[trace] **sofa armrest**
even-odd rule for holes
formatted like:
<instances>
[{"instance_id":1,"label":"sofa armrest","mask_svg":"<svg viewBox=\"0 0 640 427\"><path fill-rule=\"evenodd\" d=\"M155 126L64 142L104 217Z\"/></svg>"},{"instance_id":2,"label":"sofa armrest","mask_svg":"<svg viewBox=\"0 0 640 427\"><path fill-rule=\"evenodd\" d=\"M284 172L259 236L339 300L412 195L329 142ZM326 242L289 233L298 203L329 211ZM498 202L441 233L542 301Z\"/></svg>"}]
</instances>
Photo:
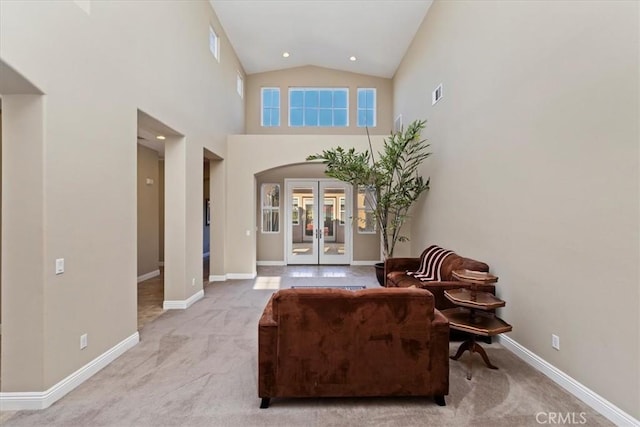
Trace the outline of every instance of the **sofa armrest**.
<instances>
[{"instance_id":1,"label":"sofa armrest","mask_svg":"<svg viewBox=\"0 0 640 427\"><path fill-rule=\"evenodd\" d=\"M447 395L449 388L449 338L450 329L448 320L438 309L434 309L434 318L432 322L431 335L430 355L431 359L432 375L431 380L435 394Z\"/></svg>"},{"instance_id":2,"label":"sofa armrest","mask_svg":"<svg viewBox=\"0 0 640 427\"><path fill-rule=\"evenodd\" d=\"M385 262L385 272L389 273L393 271L400 271L413 270L417 269L420 265L420 258L388 258Z\"/></svg>"},{"instance_id":3,"label":"sofa armrest","mask_svg":"<svg viewBox=\"0 0 640 427\"><path fill-rule=\"evenodd\" d=\"M278 324L273 317L273 295L267 304L259 321L258 332L258 387L259 397L264 398L273 396L275 391L276 381L277 351L277 334Z\"/></svg>"},{"instance_id":4,"label":"sofa armrest","mask_svg":"<svg viewBox=\"0 0 640 427\"><path fill-rule=\"evenodd\" d=\"M386 287L386 283L387 275L392 272L396 271L400 271L404 272L408 270L410 271L419 269L420 263L420 258L387 258L384 263L385 269L384 273L385 283Z\"/></svg>"}]
</instances>

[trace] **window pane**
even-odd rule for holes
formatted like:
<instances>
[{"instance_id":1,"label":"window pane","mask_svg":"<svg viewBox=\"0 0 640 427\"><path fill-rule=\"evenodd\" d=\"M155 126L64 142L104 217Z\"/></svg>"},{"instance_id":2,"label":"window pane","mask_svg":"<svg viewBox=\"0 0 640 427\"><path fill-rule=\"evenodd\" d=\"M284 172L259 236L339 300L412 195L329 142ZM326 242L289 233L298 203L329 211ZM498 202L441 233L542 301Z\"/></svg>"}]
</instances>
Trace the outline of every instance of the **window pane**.
<instances>
[{"instance_id":1,"label":"window pane","mask_svg":"<svg viewBox=\"0 0 640 427\"><path fill-rule=\"evenodd\" d=\"M262 92L262 103L263 107L269 107L271 106L272 98L272 93L271 89L263 89Z\"/></svg>"},{"instance_id":2,"label":"window pane","mask_svg":"<svg viewBox=\"0 0 640 427\"><path fill-rule=\"evenodd\" d=\"M304 92L300 90L299 90L292 90L290 93L290 106L293 108L303 108Z\"/></svg>"},{"instance_id":3,"label":"window pane","mask_svg":"<svg viewBox=\"0 0 640 427\"><path fill-rule=\"evenodd\" d=\"M305 108L312 107L318 107L318 103L319 93L318 91L306 91L305 93L304 100L304 104Z\"/></svg>"},{"instance_id":4,"label":"window pane","mask_svg":"<svg viewBox=\"0 0 640 427\"><path fill-rule=\"evenodd\" d=\"M277 109L272 109L271 114L271 126L280 126L280 112L279 108L275 108Z\"/></svg>"},{"instance_id":5,"label":"window pane","mask_svg":"<svg viewBox=\"0 0 640 427\"><path fill-rule=\"evenodd\" d=\"M280 90L278 89L273 89L272 92L272 102L271 106L274 107L280 107Z\"/></svg>"},{"instance_id":6,"label":"window pane","mask_svg":"<svg viewBox=\"0 0 640 427\"><path fill-rule=\"evenodd\" d=\"M357 108L364 108L364 107L366 104L366 91L359 88L358 93Z\"/></svg>"},{"instance_id":7,"label":"window pane","mask_svg":"<svg viewBox=\"0 0 640 427\"><path fill-rule=\"evenodd\" d=\"M279 212L276 210L263 210L263 227L262 232L279 232Z\"/></svg>"},{"instance_id":8,"label":"window pane","mask_svg":"<svg viewBox=\"0 0 640 427\"><path fill-rule=\"evenodd\" d=\"M268 108L263 108L263 111L262 126L271 126L271 110Z\"/></svg>"},{"instance_id":9,"label":"window pane","mask_svg":"<svg viewBox=\"0 0 640 427\"><path fill-rule=\"evenodd\" d=\"M375 107L375 92L372 90L367 90L366 103L366 108L370 109L374 109Z\"/></svg>"},{"instance_id":10,"label":"window pane","mask_svg":"<svg viewBox=\"0 0 640 427\"><path fill-rule=\"evenodd\" d=\"M348 101L348 88L331 89L321 88L289 88L289 122L290 126L301 126L312 127L316 126L331 127L344 127L348 126L349 118L347 109ZM273 95L274 103L277 96L277 90ZM271 114L273 119L274 112Z\"/></svg>"},{"instance_id":11,"label":"window pane","mask_svg":"<svg viewBox=\"0 0 640 427\"><path fill-rule=\"evenodd\" d=\"M333 126L338 127L346 127L347 125L347 111L348 110L344 109L333 110Z\"/></svg>"},{"instance_id":12,"label":"window pane","mask_svg":"<svg viewBox=\"0 0 640 427\"><path fill-rule=\"evenodd\" d=\"M317 126L318 124L318 110L315 108L306 108L304 114L304 124L307 126Z\"/></svg>"},{"instance_id":13,"label":"window pane","mask_svg":"<svg viewBox=\"0 0 640 427\"><path fill-rule=\"evenodd\" d=\"M280 184L262 184L262 193L263 207L279 207L279 198Z\"/></svg>"},{"instance_id":14,"label":"window pane","mask_svg":"<svg viewBox=\"0 0 640 427\"><path fill-rule=\"evenodd\" d=\"M346 108L347 106L347 91L345 90L336 90L333 95L334 107L339 108Z\"/></svg>"},{"instance_id":15,"label":"window pane","mask_svg":"<svg viewBox=\"0 0 640 427\"><path fill-rule=\"evenodd\" d=\"M328 109L321 109L319 113L319 125L322 126L332 126L332 110Z\"/></svg>"},{"instance_id":16,"label":"window pane","mask_svg":"<svg viewBox=\"0 0 640 427\"><path fill-rule=\"evenodd\" d=\"M374 124L374 114L373 110L366 110L366 120L367 126L373 126Z\"/></svg>"},{"instance_id":17,"label":"window pane","mask_svg":"<svg viewBox=\"0 0 640 427\"><path fill-rule=\"evenodd\" d=\"M365 110L359 109L358 112L358 121L357 119L358 125L359 127L363 127L366 126L366 114Z\"/></svg>"},{"instance_id":18,"label":"window pane","mask_svg":"<svg viewBox=\"0 0 640 427\"><path fill-rule=\"evenodd\" d=\"M291 126L302 126L303 124L303 110L300 108L293 109L293 107L290 111L290 122Z\"/></svg>"},{"instance_id":19,"label":"window pane","mask_svg":"<svg viewBox=\"0 0 640 427\"><path fill-rule=\"evenodd\" d=\"M320 99L319 106L322 108L331 108L332 106L332 93L331 91L323 90L325 91L320 91Z\"/></svg>"}]
</instances>

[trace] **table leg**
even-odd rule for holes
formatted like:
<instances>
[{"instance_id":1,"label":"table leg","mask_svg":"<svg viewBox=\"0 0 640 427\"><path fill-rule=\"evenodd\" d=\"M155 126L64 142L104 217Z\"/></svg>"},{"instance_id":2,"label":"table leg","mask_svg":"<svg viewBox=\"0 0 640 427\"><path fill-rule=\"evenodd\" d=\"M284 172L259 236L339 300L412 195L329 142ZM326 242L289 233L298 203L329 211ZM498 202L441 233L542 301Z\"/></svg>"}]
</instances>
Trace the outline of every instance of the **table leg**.
<instances>
[{"instance_id":1,"label":"table leg","mask_svg":"<svg viewBox=\"0 0 640 427\"><path fill-rule=\"evenodd\" d=\"M485 350L476 342L475 338L476 337L472 335L470 339L462 343L454 356L449 356L453 360L458 360L465 351L471 352L469 360L469 366L467 374L467 379L470 380L472 375L472 366L473 353L477 353L480 354L488 368L493 369L499 369L491 363Z\"/></svg>"}]
</instances>

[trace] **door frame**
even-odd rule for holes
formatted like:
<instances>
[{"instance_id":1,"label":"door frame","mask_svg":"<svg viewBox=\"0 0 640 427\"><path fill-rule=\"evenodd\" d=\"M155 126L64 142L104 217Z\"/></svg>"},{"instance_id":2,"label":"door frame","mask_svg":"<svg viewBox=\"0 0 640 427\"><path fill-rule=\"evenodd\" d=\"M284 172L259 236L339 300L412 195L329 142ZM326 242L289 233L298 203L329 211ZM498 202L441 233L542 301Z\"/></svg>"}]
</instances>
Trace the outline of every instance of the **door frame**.
<instances>
[{"instance_id":1,"label":"door frame","mask_svg":"<svg viewBox=\"0 0 640 427\"><path fill-rule=\"evenodd\" d=\"M293 206L290 202L292 187L299 184L305 185L309 184L313 184L317 185L317 189L313 196L319 198L316 204L316 215L314 215L314 221L319 221L321 211L320 207L324 206L324 200L320 200L321 189L328 184L338 186L344 188L345 194L345 253L341 256L340 262L329 262L321 263L321 254L317 252L315 262L311 263L300 263L310 265L351 265L353 258L353 230L351 219L353 215L353 204L352 185L335 179L325 178L287 178L284 180L285 196L283 199L284 207L284 228L284 261L286 265L298 263L290 263L290 254L292 250L292 238L291 225L293 220L292 216ZM314 238L311 243L316 245L316 251L320 251L320 244L323 240ZM303 200L300 200L300 205L304 204ZM339 212L340 207L336 205L336 208ZM302 221L302 217L298 220Z\"/></svg>"}]
</instances>

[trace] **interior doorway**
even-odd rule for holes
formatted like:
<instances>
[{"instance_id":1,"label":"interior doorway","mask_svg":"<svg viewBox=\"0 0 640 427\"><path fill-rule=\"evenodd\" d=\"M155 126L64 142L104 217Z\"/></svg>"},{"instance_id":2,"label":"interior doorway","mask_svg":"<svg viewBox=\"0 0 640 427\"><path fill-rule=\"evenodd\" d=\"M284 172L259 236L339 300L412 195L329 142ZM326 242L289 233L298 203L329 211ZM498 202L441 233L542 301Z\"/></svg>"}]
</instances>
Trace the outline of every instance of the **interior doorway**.
<instances>
[{"instance_id":1,"label":"interior doorway","mask_svg":"<svg viewBox=\"0 0 640 427\"><path fill-rule=\"evenodd\" d=\"M137 144L137 288L138 331L164 313L163 303L165 298L164 261L164 158L165 146L164 141L165 131L157 121L139 110L138 115Z\"/></svg>"},{"instance_id":2,"label":"interior doorway","mask_svg":"<svg viewBox=\"0 0 640 427\"><path fill-rule=\"evenodd\" d=\"M285 182L285 218L286 260L287 264L351 264L352 253L351 222L352 203L351 186L343 182L329 179L321 179L287 180Z\"/></svg>"}]
</instances>

